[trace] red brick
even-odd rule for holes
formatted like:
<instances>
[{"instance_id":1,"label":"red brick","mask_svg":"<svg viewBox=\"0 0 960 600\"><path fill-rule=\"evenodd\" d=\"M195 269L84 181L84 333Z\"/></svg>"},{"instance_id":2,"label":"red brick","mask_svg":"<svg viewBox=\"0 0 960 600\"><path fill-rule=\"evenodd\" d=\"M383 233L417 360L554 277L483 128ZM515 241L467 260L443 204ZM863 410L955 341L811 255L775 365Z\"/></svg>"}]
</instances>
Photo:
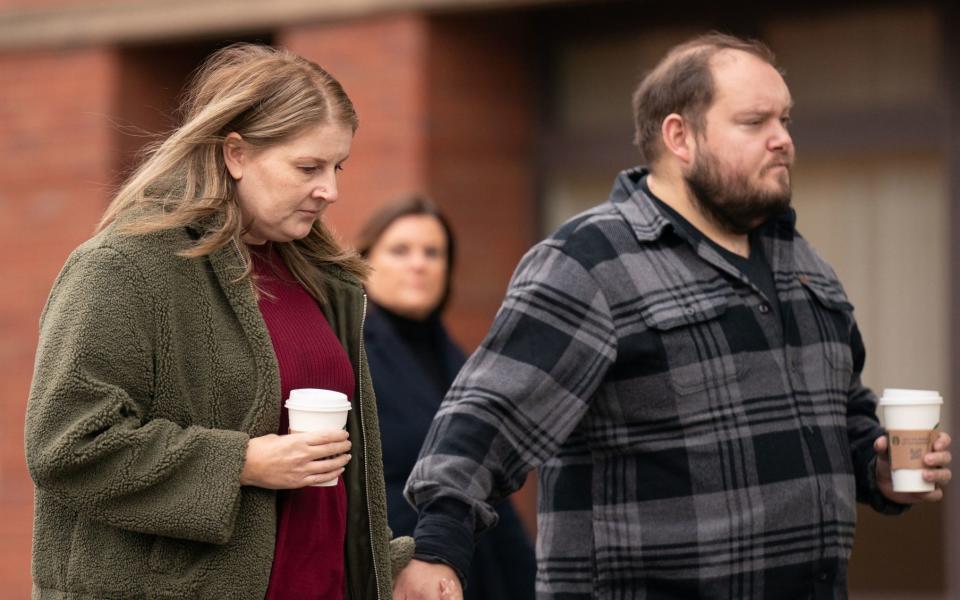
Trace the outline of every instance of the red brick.
<instances>
[{"instance_id":1,"label":"red brick","mask_svg":"<svg viewBox=\"0 0 960 600\"><path fill-rule=\"evenodd\" d=\"M0 105L0 150L5 158L0 167L0 252L6 258L0 265L0 277L4 281L5 301L0 311L0 366L0 515L0 587L4 598L29 598L31 582L29 565L31 537L33 487L27 473L23 453L23 422L36 345L39 314L53 280L71 249L88 237L107 200L116 153L115 136L109 117L113 112L117 62L112 52L102 49L0 53L0 88L4 89Z\"/></svg>"}]
</instances>

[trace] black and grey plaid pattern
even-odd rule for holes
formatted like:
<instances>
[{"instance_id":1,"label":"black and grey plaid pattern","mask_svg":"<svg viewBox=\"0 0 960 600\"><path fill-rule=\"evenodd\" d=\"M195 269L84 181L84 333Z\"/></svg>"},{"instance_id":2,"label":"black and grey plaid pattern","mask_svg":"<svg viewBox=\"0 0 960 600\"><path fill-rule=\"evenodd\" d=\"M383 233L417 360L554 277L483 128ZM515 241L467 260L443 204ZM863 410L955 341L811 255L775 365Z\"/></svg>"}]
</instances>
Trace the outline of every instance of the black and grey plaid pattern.
<instances>
[{"instance_id":1,"label":"black and grey plaid pattern","mask_svg":"<svg viewBox=\"0 0 960 600\"><path fill-rule=\"evenodd\" d=\"M775 277L783 321L758 290L703 241L696 248L679 236L640 186L644 169L621 172L609 201L573 219L523 257L487 338L465 366L438 412L406 491L421 512L416 545L421 557L439 557L465 572L474 533L495 522L489 504L517 489L529 469L539 467L540 489L537 591L540 599L845 598L846 565L853 541L856 499L893 513L871 479L873 440L883 433L874 414L876 397L859 383L864 351L849 303L833 271L794 230L793 213L764 227L761 238Z\"/></svg>"}]
</instances>

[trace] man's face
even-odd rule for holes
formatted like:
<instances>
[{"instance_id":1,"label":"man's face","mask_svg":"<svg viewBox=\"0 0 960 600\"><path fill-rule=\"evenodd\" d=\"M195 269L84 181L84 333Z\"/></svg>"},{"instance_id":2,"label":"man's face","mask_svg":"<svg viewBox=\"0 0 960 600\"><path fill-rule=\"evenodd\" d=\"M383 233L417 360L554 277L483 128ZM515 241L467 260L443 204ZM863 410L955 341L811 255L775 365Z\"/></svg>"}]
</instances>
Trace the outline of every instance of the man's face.
<instances>
[{"instance_id":1,"label":"man's face","mask_svg":"<svg viewBox=\"0 0 960 600\"><path fill-rule=\"evenodd\" d=\"M787 128L792 102L788 88L779 73L770 65L758 58L744 52L727 50L719 53L713 58L714 101L706 113L703 131L697 132L692 162L684 177L701 211L716 224L733 233L744 234L789 207L791 196L791 168L794 158L794 146Z\"/></svg>"}]
</instances>

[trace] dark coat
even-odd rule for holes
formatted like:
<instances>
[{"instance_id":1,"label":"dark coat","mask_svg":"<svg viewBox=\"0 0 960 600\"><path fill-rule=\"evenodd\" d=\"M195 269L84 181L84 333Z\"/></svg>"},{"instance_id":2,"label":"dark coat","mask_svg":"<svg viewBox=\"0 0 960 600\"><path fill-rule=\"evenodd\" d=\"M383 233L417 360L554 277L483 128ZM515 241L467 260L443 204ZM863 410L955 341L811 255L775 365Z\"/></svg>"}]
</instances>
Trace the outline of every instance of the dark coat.
<instances>
[{"instance_id":1,"label":"dark coat","mask_svg":"<svg viewBox=\"0 0 960 600\"><path fill-rule=\"evenodd\" d=\"M432 380L388 319L372 302L364 329L364 340L378 406L388 506L388 522L395 535L412 535L417 523L417 513L403 497L403 490L434 416L442 400ZM464 600L525 600L534 598L533 584L536 570L533 548L513 507L507 499L497 507L500 523L480 536L478 541L467 582ZM447 389L466 360L463 352L451 341L439 320L429 320L425 327L432 327L442 354L440 370Z\"/></svg>"}]
</instances>

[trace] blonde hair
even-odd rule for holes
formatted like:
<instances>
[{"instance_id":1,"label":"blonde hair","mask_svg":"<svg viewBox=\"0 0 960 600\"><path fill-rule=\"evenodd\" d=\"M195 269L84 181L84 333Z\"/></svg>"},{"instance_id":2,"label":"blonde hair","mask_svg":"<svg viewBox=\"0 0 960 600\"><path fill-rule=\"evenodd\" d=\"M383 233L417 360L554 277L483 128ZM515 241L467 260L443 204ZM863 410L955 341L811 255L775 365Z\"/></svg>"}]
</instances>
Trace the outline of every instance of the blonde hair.
<instances>
[{"instance_id":1,"label":"blonde hair","mask_svg":"<svg viewBox=\"0 0 960 600\"><path fill-rule=\"evenodd\" d=\"M202 257L235 242L246 265L238 280L251 278L252 264L247 246L239 242L244 230L234 182L226 168L221 147L228 133L235 132L253 146L268 147L292 138L310 126L334 123L356 130L358 123L356 111L340 83L318 65L286 50L245 43L228 46L210 55L194 76L181 109L183 116L182 124L167 137L147 150L146 159L123 185L98 224L98 232L135 207L146 209L125 220L120 231L135 235L188 226L200 228L201 236L179 256ZM318 266L335 266L362 280L369 269L355 251L342 249L332 234L319 219L305 238L275 245L296 279L318 300L325 300Z\"/></svg>"}]
</instances>

